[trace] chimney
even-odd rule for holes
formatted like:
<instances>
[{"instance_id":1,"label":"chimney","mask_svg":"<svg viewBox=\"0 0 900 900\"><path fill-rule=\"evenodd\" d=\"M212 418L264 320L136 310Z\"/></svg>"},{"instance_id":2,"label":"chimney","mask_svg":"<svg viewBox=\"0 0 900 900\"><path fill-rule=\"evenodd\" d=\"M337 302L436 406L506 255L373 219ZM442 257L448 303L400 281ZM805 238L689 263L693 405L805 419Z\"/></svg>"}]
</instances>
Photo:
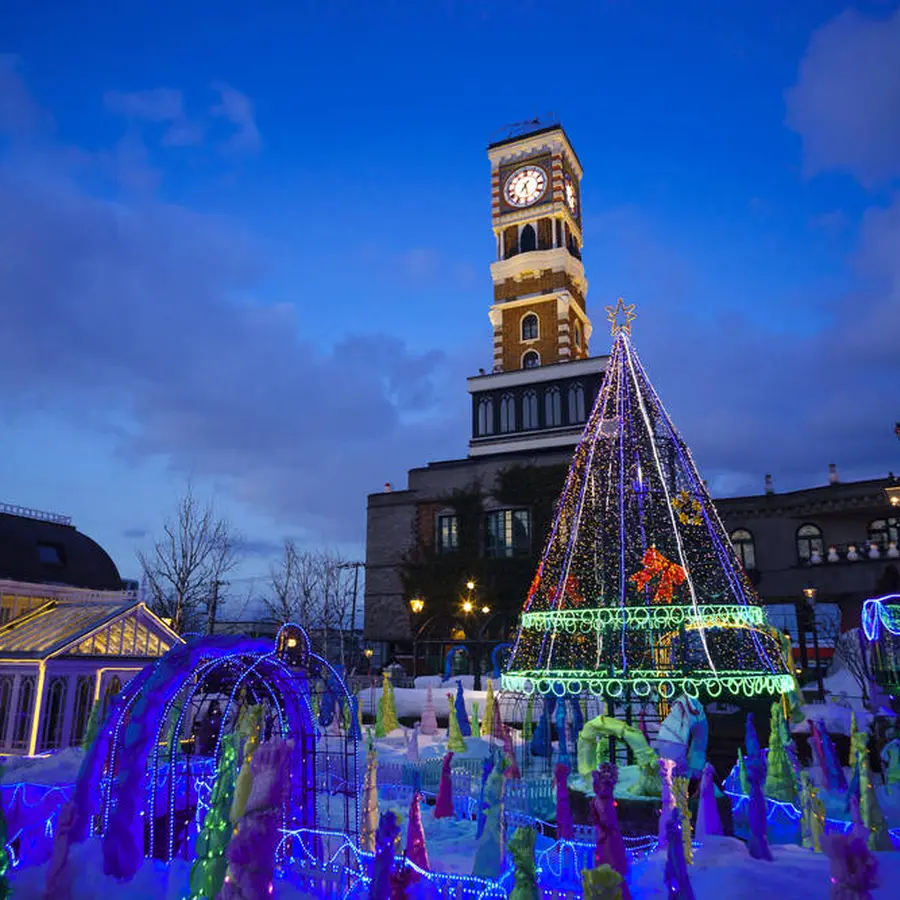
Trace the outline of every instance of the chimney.
<instances>
[{"instance_id":1,"label":"chimney","mask_svg":"<svg viewBox=\"0 0 900 900\"><path fill-rule=\"evenodd\" d=\"M479 368L479 375L483 376L484 374L485 376L485 369L483 368Z\"/></svg>"},{"instance_id":2,"label":"chimney","mask_svg":"<svg viewBox=\"0 0 900 900\"><path fill-rule=\"evenodd\" d=\"M392 491L392 485L389 481L384 483L384 493L391 493Z\"/></svg>"},{"instance_id":3,"label":"chimney","mask_svg":"<svg viewBox=\"0 0 900 900\"><path fill-rule=\"evenodd\" d=\"M771 474L765 474L765 494L770 495L775 493L774 489L773 478Z\"/></svg>"},{"instance_id":4,"label":"chimney","mask_svg":"<svg viewBox=\"0 0 900 900\"><path fill-rule=\"evenodd\" d=\"M828 467L828 481L829 485L839 484L840 480L835 463L830 463Z\"/></svg>"}]
</instances>

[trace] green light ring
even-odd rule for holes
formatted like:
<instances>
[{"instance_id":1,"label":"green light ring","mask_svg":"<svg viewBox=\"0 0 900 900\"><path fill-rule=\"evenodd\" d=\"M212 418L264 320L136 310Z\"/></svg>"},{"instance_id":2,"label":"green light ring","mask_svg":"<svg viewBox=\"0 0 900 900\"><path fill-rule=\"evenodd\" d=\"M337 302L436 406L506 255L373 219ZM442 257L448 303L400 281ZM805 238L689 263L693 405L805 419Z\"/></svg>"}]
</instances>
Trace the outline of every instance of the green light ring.
<instances>
[{"instance_id":1,"label":"green light ring","mask_svg":"<svg viewBox=\"0 0 900 900\"><path fill-rule=\"evenodd\" d=\"M636 625L640 628L647 628L650 624L650 618L649 611L645 608L640 608L635 610L633 616L635 625Z\"/></svg>"},{"instance_id":2,"label":"green light ring","mask_svg":"<svg viewBox=\"0 0 900 900\"><path fill-rule=\"evenodd\" d=\"M558 698L564 698L567 693L567 685L562 682L553 682L551 686L551 693Z\"/></svg>"},{"instance_id":3,"label":"green light ring","mask_svg":"<svg viewBox=\"0 0 900 900\"><path fill-rule=\"evenodd\" d=\"M585 610L559 610L523 613L521 623L523 628L564 630L569 633L598 627L605 628L624 623L645 629L652 621L659 627L675 628L687 622L699 627L710 628L717 624L735 627L758 627L766 625L765 614L761 607L747 606L704 605L699 607L696 614L691 606L643 607Z\"/></svg>"},{"instance_id":4,"label":"green light ring","mask_svg":"<svg viewBox=\"0 0 900 900\"><path fill-rule=\"evenodd\" d=\"M651 678L642 678L634 682L635 694L642 697L650 694L654 682L661 699L669 699L680 689L691 697L698 696L703 689L712 697L719 697L725 688L731 693L752 696L767 694L775 695L789 691L793 688L793 678L789 675L760 675L697 677L661 677L657 674ZM564 688L564 693L576 695L588 691L595 696L620 697L624 692L625 680L580 676L573 678L563 673L556 673L553 681L543 678L534 683L529 677L510 674L503 674L503 686L505 690L519 691L528 695L535 693L561 695L551 686L558 683Z\"/></svg>"}]
</instances>

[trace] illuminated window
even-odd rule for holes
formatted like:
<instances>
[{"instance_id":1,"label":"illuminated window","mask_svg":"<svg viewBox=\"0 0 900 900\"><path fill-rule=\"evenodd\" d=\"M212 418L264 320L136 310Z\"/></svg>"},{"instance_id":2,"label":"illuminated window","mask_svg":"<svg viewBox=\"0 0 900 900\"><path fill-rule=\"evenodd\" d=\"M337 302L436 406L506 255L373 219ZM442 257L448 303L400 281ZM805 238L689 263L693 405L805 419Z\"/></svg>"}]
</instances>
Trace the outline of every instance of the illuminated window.
<instances>
[{"instance_id":1,"label":"illuminated window","mask_svg":"<svg viewBox=\"0 0 900 900\"><path fill-rule=\"evenodd\" d=\"M458 548L458 520L456 515L452 514L446 514L437 516L437 549L439 553L448 553L455 552Z\"/></svg>"},{"instance_id":2,"label":"illuminated window","mask_svg":"<svg viewBox=\"0 0 900 900\"><path fill-rule=\"evenodd\" d=\"M540 356L535 350L529 350L523 355L522 364L524 369L528 369L535 368L540 366Z\"/></svg>"},{"instance_id":3,"label":"illuminated window","mask_svg":"<svg viewBox=\"0 0 900 900\"><path fill-rule=\"evenodd\" d=\"M530 554L531 545L531 514L529 509L509 509L492 511L486 514L486 543L485 552L488 557L510 557Z\"/></svg>"},{"instance_id":4,"label":"illuminated window","mask_svg":"<svg viewBox=\"0 0 900 900\"><path fill-rule=\"evenodd\" d=\"M890 541L900 543L900 518L894 517L884 519L878 519L870 522L868 528L869 540L877 544L883 548L887 546Z\"/></svg>"},{"instance_id":5,"label":"illuminated window","mask_svg":"<svg viewBox=\"0 0 900 900\"><path fill-rule=\"evenodd\" d=\"M749 571L756 568L755 551L755 543L752 535L747 529L737 529L731 535L731 541L738 557L744 569Z\"/></svg>"},{"instance_id":6,"label":"illuminated window","mask_svg":"<svg viewBox=\"0 0 900 900\"><path fill-rule=\"evenodd\" d=\"M522 340L525 341L538 339L539 334L539 321L537 315L532 312L523 317L521 325Z\"/></svg>"},{"instance_id":7,"label":"illuminated window","mask_svg":"<svg viewBox=\"0 0 900 900\"><path fill-rule=\"evenodd\" d=\"M17 749L25 749L33 714L35 683L35 678L31 676L20 677L18 699L15 717L13 725L13 733L12 748Z\"/></svg>"},{"instance_id":8,"label":"illuminated window","mask_svg":"<svg viewBox=\"0 0 900 900\"><path fill-rule=\"evenodd\" d=\"M73 746L80 745L84 737L91 709L93 693L94 676L84 675L78 677L76 683L74 707L70 740L68 745Z\"/></svg>"},{"instance_id":9,"label":"illuminated window","mask_svg":"<svg viewBox=\"0 0 900 900\"><path fill-rule=\"evenodd\" d=\"M0 746L4 746L6 742L5 739L8 724L8 720L12 712L11 707L13 684L13 680L12 676L2 676L0 679Z\"/></svg>"},{"instance_id":10,"label":"illuminated window","mask_svg":"<svg viewBox=\"0 0 900 900\"><path fill-rule=\"evenodd\" d=\"M539 424L538 419L538 402L536 390L530 389L524 392L522 399L522 411L523 429L529 430L538 428Z\"/></svg>"},{"instance_id":11,"label":"illuminated window","mask_svg":"<svg viewBox=\"0 0 900 900\"><path fill-rule=\"evenodd\" d=\"M500 431L503 433L508 433L516 430L516 422L515 397L511 394L507 393L501 397L500 406Z\"/></svg>"},{"instance_id":12,"label":"illuminated window","mask_svg":"<svg viewBox=\"0 0 900 900\"><path fill-rule=\"evenodd\" d=\"M582 423L585 419L585 401L584 388L579 382L570 386L568 393L568 416L570 424Z\"/></svg>"},{"instance_id":13,"label":"illuminated window","mask_svg":"<svg viewBox=\"0 0 900 900\"><path fill-rule=\"evenodd\" d=\"M561 425L561 400L560 389L555 386L546 390L544 395L545 411L545 419L547 427L556 427Z\"/></svg>"},{"instance_id":14,"label":"illuminated window","mask_svg":"<svg viewBox=\"0 0 900 900\"><path fill-rule=\"evenodd\" d=\"M822 531L819 527L813 524L804 524L798 529L796 538L798 558L801 563L808 563L814 551L817 552L820 556L824 554L824 543Z\"/></svg>"},{"instance_id":15,"label":"illuminated window","mask_svg":"<svg viewBox=\"0 0 900 900\"><path fill-rule=\"evenodd\" d=\"M493 411L493 403L491 398L482 398L478 401L477 412L477 433L480 435L488 435L492 434L494 430Z\"/></svg>"},{"instance_id":16,"label":"illuminated window","mask_svg":"<svg viewBox=\"0 0 900 900\"><path fill-rule=\"evenodd\" d=\"M68 678L60 676L50 679L45 702L43 706L43 725L41 743L41 748L45 750L52 750L61 748L63 722L65 714Z\"/></svg>"}]
</instances>

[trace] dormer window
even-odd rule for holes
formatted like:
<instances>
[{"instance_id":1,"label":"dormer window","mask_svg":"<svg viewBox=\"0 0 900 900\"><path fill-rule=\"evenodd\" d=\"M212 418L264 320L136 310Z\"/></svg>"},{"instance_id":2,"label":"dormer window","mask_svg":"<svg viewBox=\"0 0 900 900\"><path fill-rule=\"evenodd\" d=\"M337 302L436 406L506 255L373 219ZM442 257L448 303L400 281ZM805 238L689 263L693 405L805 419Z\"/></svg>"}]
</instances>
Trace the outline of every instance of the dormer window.
<instances>
[{"instance_id":1,"label":"dormer window","mask_svg":"<svg viewBox=\"0 0 900 900\"><path fill-rule=\"evenodd\" d=\"M40 562L45 565L61 567L64 565L64 555L62 546L55 544L38 542L38 554Z\"/></svg>"}]
</instances>

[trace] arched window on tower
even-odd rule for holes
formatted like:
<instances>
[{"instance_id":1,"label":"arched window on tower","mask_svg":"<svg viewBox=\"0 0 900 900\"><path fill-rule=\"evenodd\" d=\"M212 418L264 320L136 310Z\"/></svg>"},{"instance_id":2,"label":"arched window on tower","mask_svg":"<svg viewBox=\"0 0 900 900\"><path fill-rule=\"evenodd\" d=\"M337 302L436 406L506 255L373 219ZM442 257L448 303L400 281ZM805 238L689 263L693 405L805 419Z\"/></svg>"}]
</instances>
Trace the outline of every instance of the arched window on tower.
<instances>
[{"instance_id":1,"label":"arched window on tower","mask_svg":"<svg viewBox=\"0 0 900 900\"><path fill-rule=\"evenodd\" d=\"M521 325L521 339L525 341L538 339L539 334L539 321L537 315L533 313L528 313L522 318Z\"/></svg>"},{"instance_id":2,"label":"arched window on tower","mask_svg":"<svg viewBox=\"0 0 900 900\"><path fill-rule=\"evenodd\" d=\"M514 256L518 253L518 227L514 225L506 228L503 233L503 241L504 249L503 258L508 259Z\"/></svg>"},{"instance_id":3,"label":"arched window on tower","mask_svg":"<svg viewBox=\"0 0 900 900\"><path fill-rule=\"evenodd\" d=\"M755 550L755 544L753 536L749 530L743 529L737 529L730 536L731 541L737 555L745 571L756 569Z\"/></svg>"},{"instance_id":4,"label":"arched window on tower","mask_svg":"<svg viewBox=\"0 0 900 900\"><path fill-rule=\"evenodd\" d=\"M491 397L479 399L477 410L477 433L480 435L488 435L493 434L494 428L493 403Z\"/></svg>"},{"instance_id":5,"label":"arched window on tower","mask_svg":"<svg viewBox=\"0 0 900 900\"><path fill-rule=\"evenodd\" d=\"M522 409L523 429L528 430L539 428L538 415L538 405L537 392L532 389L528 389L522 396Z\"/></svg>"},{"instance_id":6,"label":"arched window on tower","mask_svg":"<svg viewBox=\"0 0 900 900\"><path fill-rule=\"evenodd\" d=\"M575 383L569 387L568 396L568 418L570 424L576 424L585 421L585 404L584 389L581 383Z\"/></svg>"},{"instance_id":7,"label":"arched window on tower","mask_svg":"<svg viewBox=\"0 0 900 900\"><path fill-rule=\"evenodd\" d=\"M540 366L540 356L537 351L529 350L522 356L522 367L525 369L535 368Z\"/></svg>"},{"instance_id":8,"label":"arched window on tower","mask_svg":"<svg viewBox=\"0 0 900 900\"><path fill-rule=\"evenodd\" d=\"M531 224L527 224L522 228L519 240L520 250L523 253L535 250L537 246L535 229Z\"/></svg>"},{"instance_id":9,"label":"arched window on tower","mask_svg":"<svg viewBox=\"0 0 900 900\"><path fill-rule=\"evenodd\" d=\"M798 558L801 563L808 563L814 552L818 553L820 556L824 555L824 543L822 531L819 527L813 524L804 524L798 529L796 538Z\"/></svg>"},{"instance_id":10,"label":"arched window on tower","mask_svg":"<svg viewBox=\"0 0 900 900\"><path fill-rule=\"evenodd\" d=\"M513 394L507 393L502 395L500 402L500 429L501 433L508 433L516 430L515 398Z\"/></svg>"},{"instance_id":11,"label":"arched window on tower","mask_svg":"<svg viewBox=\"0 0 900 900\"><path fill-rule=\"evenodd\" d=\"M554 386L547 389L544 396L545 408L545 421L547 427L557 427L561 425L561 399L559 387Z\"/></svg>"}]
</instances>

